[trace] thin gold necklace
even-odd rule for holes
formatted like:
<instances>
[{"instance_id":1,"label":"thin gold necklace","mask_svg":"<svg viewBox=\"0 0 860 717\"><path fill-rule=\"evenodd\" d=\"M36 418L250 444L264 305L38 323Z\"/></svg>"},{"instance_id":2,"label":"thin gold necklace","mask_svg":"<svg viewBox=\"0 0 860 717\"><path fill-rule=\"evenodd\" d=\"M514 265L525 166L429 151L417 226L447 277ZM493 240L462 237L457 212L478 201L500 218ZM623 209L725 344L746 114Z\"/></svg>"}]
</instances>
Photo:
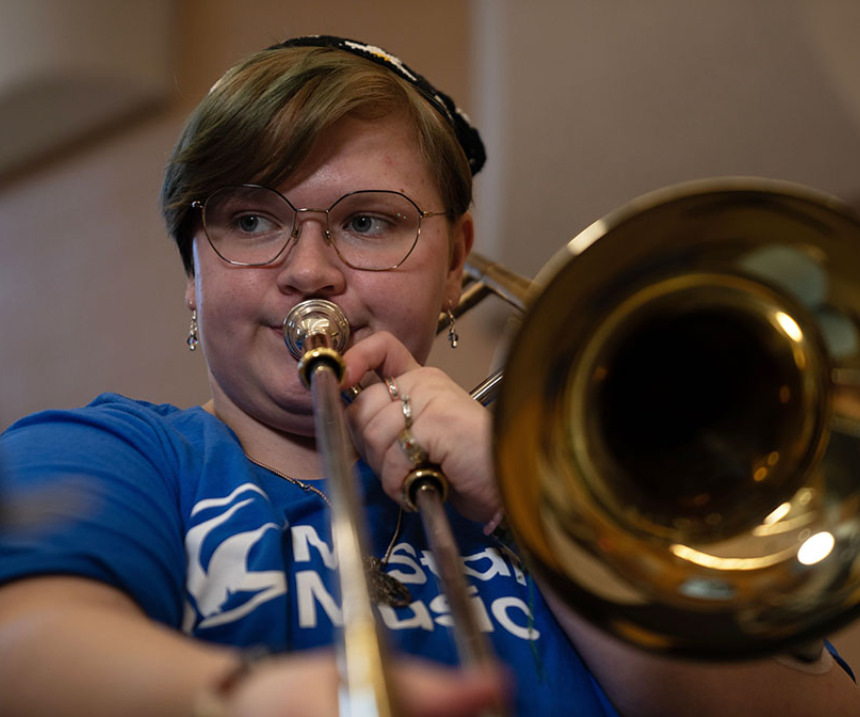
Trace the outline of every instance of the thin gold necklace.
<instances>
[{"instance_id":1,"label":"thin gold necklace","mask_svg":"<svg viewBox=\"0 0 860 717\"><path fill-rule=\"evenodd\" d=\"M365 572L368 578L368 589L373 600L394 607L404 607L410 605L412 598L408 587L399 580L384 571L387 566L402 527L403 511L402 505L398 512L396 527L383 558L379 558L373 555L364 557ZM252 463L276 475L306 492L318 495L331 510L331 503L325 494L318 488L259 461L245 453L245 457Z\"/></svg>"},{"instance_id":2,"label":"thin gold necklace","mask_svg":"<svg viewBox=\"0 0 860 717\"><path fill-rule=\"evenodd\" d=\"M245 457L251 462L260 467L276 475L300 488L306 492L315 494L323 500L330 509L331 504L326 495L320 490L314 486L307 483L299 479L284 473L272 467L257 460L245 453Z\"/></svg>"}]
</instances>

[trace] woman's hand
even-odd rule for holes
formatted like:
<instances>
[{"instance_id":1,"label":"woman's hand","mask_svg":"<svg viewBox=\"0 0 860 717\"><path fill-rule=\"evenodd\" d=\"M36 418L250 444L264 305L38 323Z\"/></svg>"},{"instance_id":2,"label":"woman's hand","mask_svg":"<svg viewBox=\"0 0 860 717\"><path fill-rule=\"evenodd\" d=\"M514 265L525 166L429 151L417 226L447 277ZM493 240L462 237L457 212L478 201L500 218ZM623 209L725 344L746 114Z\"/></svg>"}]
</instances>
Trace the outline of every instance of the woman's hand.
<instances>
[{"instance_id":1,"label":"woman's hand","mask_svg":"<svg viewBox=\"0 0 860 717\"><path fill-rule=\"evenodd\" d=\"M427 453L429 462L439 465L449 480L449 497L452 504L462 515L474 521L487 522L493 519L501 508L493 477L491 451L491 415L441 370L420 366L401 342L388 332L378 332L356 344L343 355L347 368L344 385L355 385L370 371L381 380L365 388L347 411L354 442L361 455L380 477L386 493L400 503L404 479L414 467L397 441L406 424L402 400L393 399L383 379L392 377L401 398L409 396L412 414L412 434Z\"/></svg>"},{"instance_id":2,"label":"woman's hand","mask_svg":"<svg viewBox=\"0 0 860 717\"><path fill-rule=\"evenodd\" d=\"M229 717L310 717L338 715L338 676L334 657L331 651L318 651L267 659L238 685L228 701ZM500 674L487 671L467 672L437 665L413 658L401 658L391 669L391 686L396 696L397 713L414 717L469 717L482 714L503 703L504 681Z\"/></svg>"}]
</instances>

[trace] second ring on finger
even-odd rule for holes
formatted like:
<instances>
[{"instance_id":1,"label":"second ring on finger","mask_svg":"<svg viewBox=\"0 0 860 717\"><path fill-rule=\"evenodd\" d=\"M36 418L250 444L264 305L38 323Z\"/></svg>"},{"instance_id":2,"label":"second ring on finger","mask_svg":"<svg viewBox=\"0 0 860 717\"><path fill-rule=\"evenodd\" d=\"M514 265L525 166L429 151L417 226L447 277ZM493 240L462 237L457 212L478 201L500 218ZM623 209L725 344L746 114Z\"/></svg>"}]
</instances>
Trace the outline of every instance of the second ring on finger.
<instances>
[{"instance_id":1,"label":"second ring on finger","mask_svg":"<svg viewBox=\"0 0 860 717\"><path fill-rule=\"evenodd\" d=\"M400 399L401 401L401 408L405 422L405 426L407 429L412 427L413 421L413 417L411 400L408 395L401 395Z\"/></svg>"},{"instance_id":2,"label":"second ring on finger","mask_svg":"<svg viewBox=\"0 0 860 717\"><path fill-rule=\"evenodd\" d=\"M392 402L400 401L401 411L404 421L404 428L398 433L397 444L403 453L413 466L419 466L428 460L427 452L410 431L414 421L413 409L410 396L401 391L393 377L386 377L384 381L389 397Z\"/></svg>"}]
</instances>

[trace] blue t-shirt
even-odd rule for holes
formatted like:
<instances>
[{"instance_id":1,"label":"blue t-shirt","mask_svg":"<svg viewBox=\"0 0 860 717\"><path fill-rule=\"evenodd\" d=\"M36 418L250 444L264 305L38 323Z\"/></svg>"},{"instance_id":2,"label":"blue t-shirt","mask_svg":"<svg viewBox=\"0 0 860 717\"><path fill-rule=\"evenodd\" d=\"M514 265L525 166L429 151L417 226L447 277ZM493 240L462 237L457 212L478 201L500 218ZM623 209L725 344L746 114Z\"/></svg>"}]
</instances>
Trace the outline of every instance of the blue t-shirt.
<instances>
[{"instance_id":1,"label":"blue t-shirt","mask_svg":"<svg viewBox=\"0 0 860 717\"><path fill-rule=\"evenodd\" d=\"M336 569L328 523L328 508L323 498L247 460L236 436L226 425L200 408L184 410L105 394L85 408L72 411L47 411L19 421L3 435L0 448L7 470L3 482L10 492L49 496L42 525L10 531L0 541L0 581L36 574L75 574L110 583L130 595L151 618L202 640L242 647L264 645L274 652L293 651L331 644L341 617L335 594ZM482 629L488 634L497 654L517 678L515 713L523 715L568 714L591 716L617 714L511 551L484 535L482 527L449 511ZM458 661L446 603L437 586L433 561L417 514L405 513L386 570L410 588L412 600L406 608L379 606L379 615L394 650L453 664ZM394 536L399 510L367 466L359 462L356 473L362 487L373 554L383 556ZM305 482L325 492L324 480Z\"/></svg>"}]
</instances>

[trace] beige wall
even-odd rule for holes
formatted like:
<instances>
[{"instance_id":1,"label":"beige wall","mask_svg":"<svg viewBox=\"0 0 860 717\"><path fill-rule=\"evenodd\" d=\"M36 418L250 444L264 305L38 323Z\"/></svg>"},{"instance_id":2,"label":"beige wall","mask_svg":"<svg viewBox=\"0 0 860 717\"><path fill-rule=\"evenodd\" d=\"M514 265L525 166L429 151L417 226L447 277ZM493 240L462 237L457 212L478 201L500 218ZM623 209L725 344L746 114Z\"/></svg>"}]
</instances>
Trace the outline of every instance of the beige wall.
<instances>
[{"instance_id":1,"label":"beige wall","mask_svg":"<svg viewBox=\"0 0 860 717\"><path fill-rule=\"evenodd\" d=\"M484 69L475 88L477 109L490 140L490 161L480 203L485 228L505 260L533 274L566 239L606 213L644 192L685 180L723 175L755 175L801 182L852 201L860 198L860 48L848 28L860 28L860 4L849 0L750 0L575 3L559 0L526 3L481 0L476 28ZM499 86L487 89L488 75Z\"/></svg>"},{"instance_id":2,"label":"beige wall","mask_svg":"<svg viewBox=\"0 0 860 717\"><path fill-rule=\"evenodd\" d=\"M79 405L106 389L186 406L206 400L208 391L202 357L183 346L189 317L183 303L183 274L155 206L163 164L184 116L223 70L242 55L290 35L314 32L352 36L385 45L459 100L484 130L491 158L478 184L478 247L531 275L566 239L606 212L642 192L688 178L726 174L762 174L803 182L855 201L860 195L860 62L852 29L860 26L855 0L723 0L714 3L565 0L435 0L431 3L400 0L188 0L177 5L173 89L168 104L0 180L0 428L22 414L45 407ZM441 346L431 360L449 367L467 387L483 375L492 350L479 316L464 323L457 354ZM860 628L840 644L860 666ZM491 308L483 315L491 325L498 318Z\"/></svg>"}]
</instances>

